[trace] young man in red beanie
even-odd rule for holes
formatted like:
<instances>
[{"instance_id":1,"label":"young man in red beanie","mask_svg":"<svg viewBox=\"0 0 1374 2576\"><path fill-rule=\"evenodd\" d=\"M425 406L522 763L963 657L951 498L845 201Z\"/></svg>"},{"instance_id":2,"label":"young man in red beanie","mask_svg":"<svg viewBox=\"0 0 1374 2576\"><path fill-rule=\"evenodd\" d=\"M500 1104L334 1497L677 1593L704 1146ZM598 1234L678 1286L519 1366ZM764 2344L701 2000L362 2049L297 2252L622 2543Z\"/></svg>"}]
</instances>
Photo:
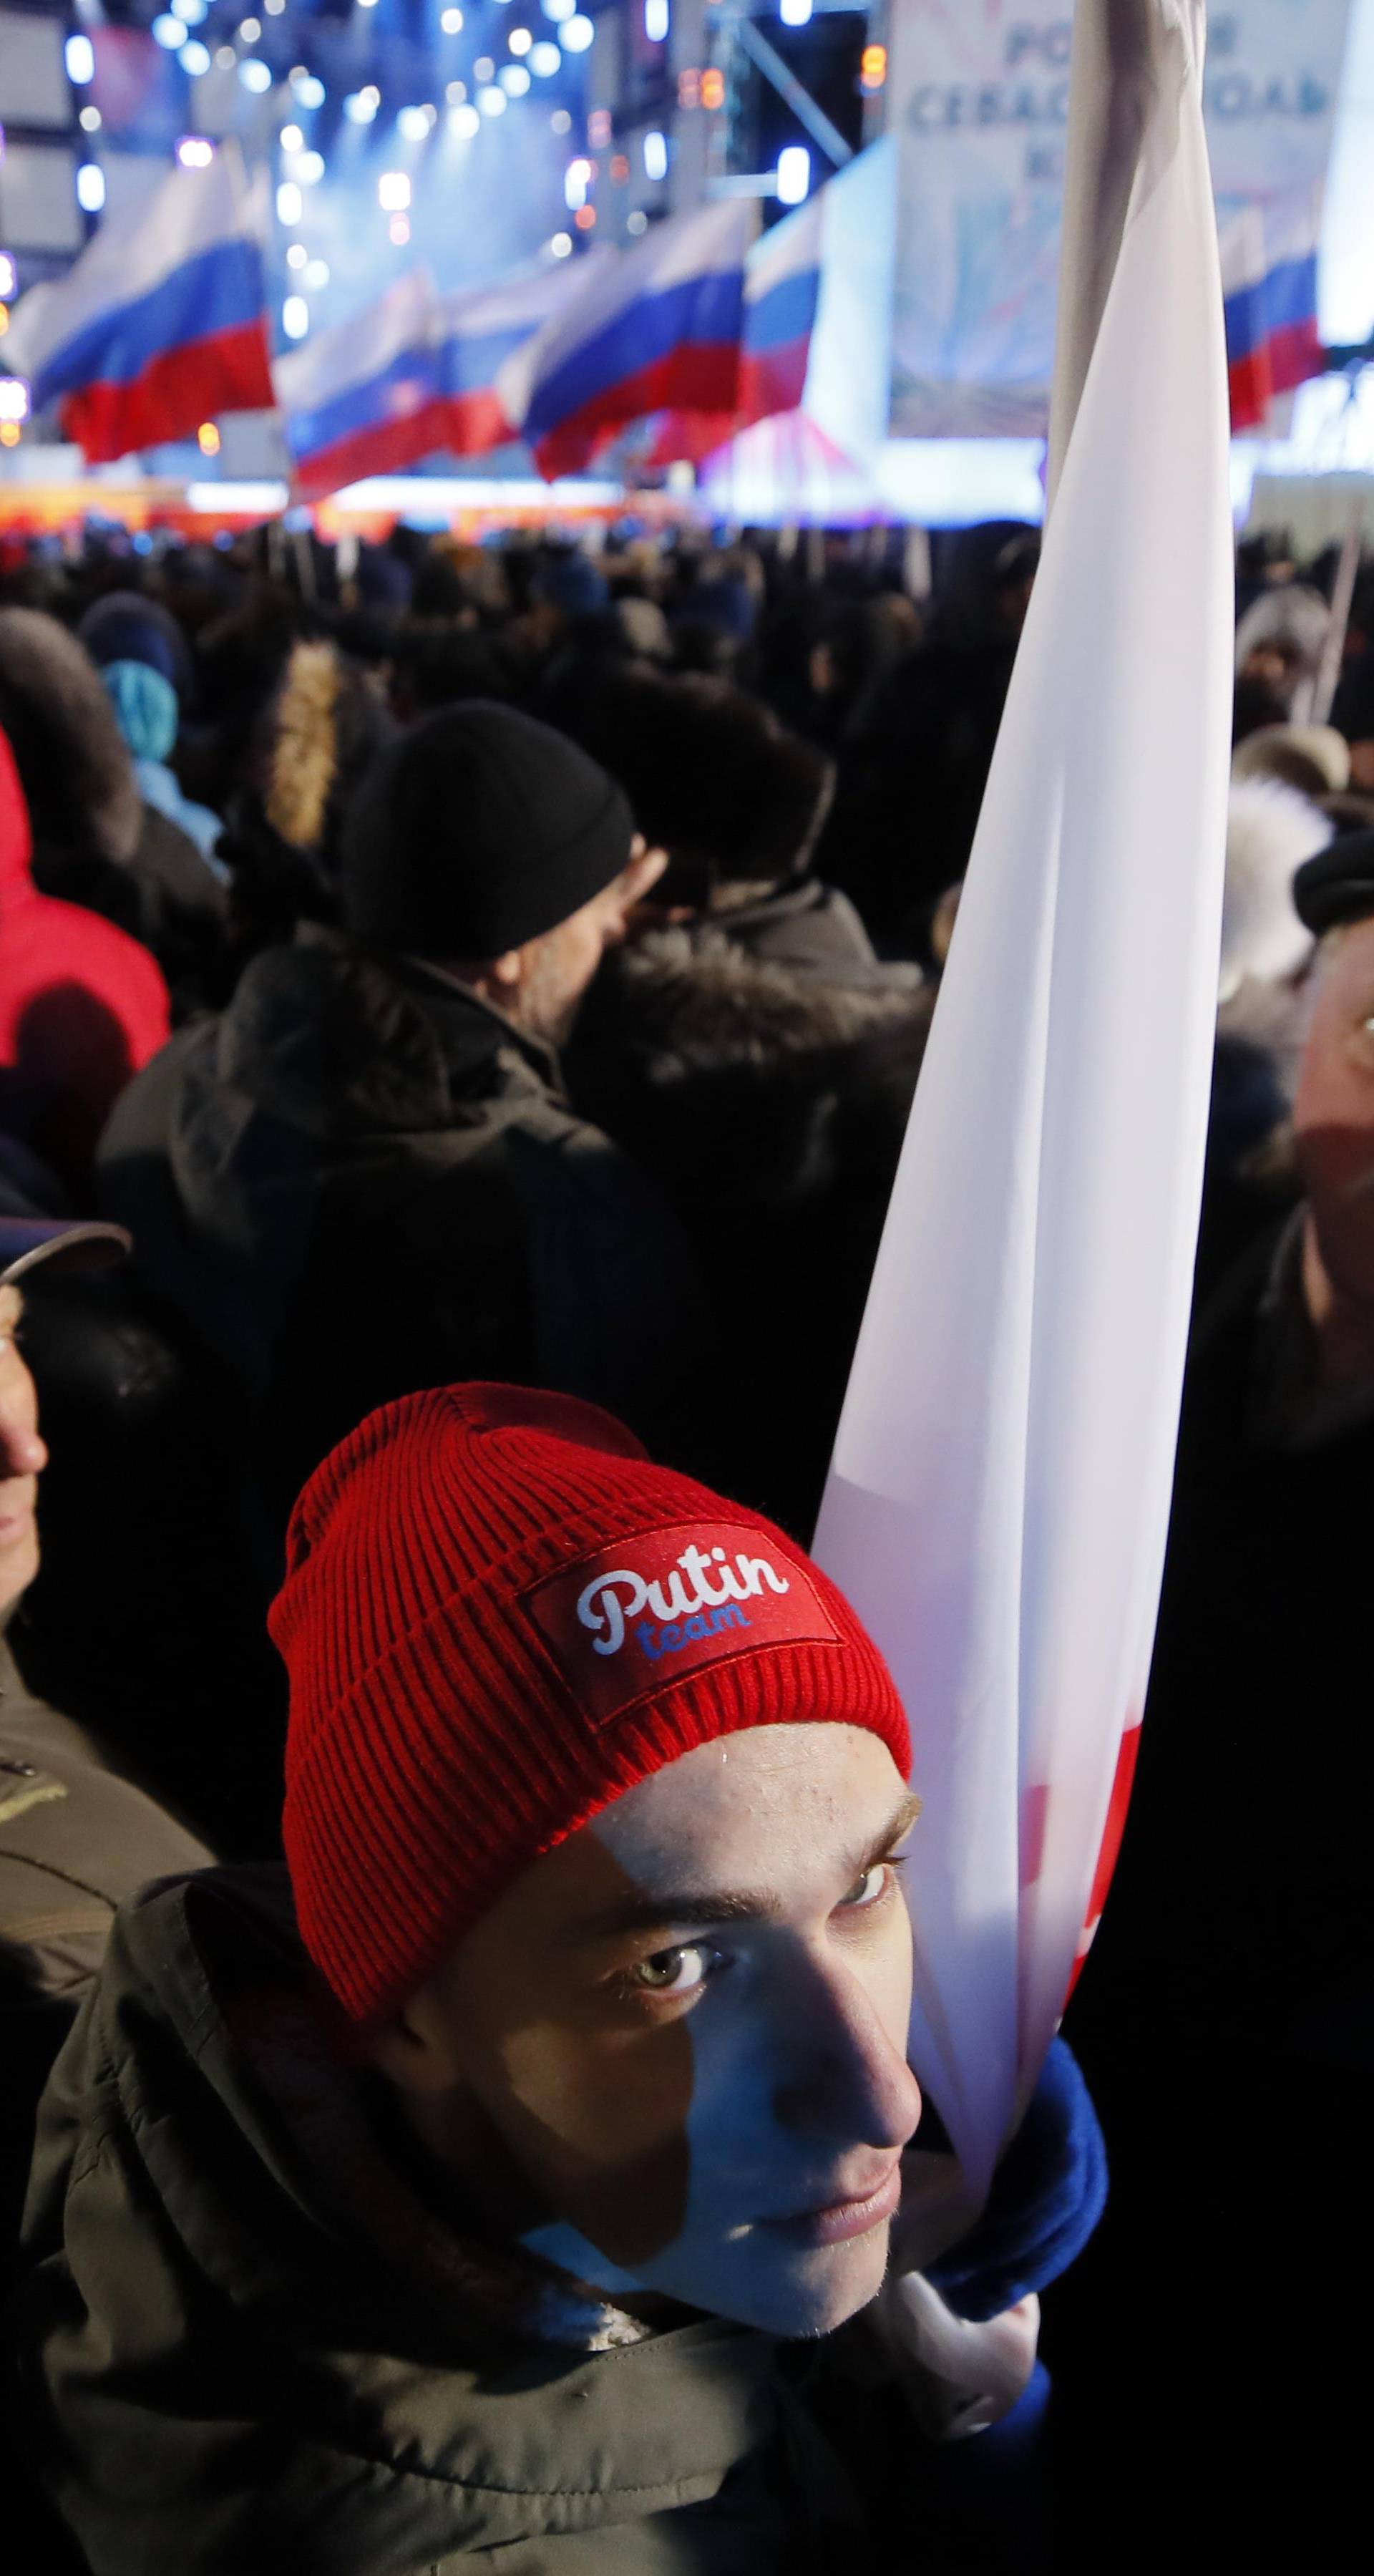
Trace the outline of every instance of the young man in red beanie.
<instances>
[{"instance_id":1,"label":"young man in red beanie","mask_svg":"<svg viewBox=\"0 0 1374 2576\"><path fill-rule=\"evenodd\" d=\"M319 1469L297 1507L273 1630L292 1681L285 1835L289 1873L214 1871L152 1892L117 1924L101 1986L59 2060L42 2113L17 2322L30 2440L94 2576L288 2569L296 2576L406 2576L478 2555L527 2576L838 2570L866 2540L861 2427L879 2401L844 2397L830 2334L879 2293L920 2098L905 2058L912 1938L895 1871L913 1817L906 1724L885 1664L834 1586L777 1528L648 1459L630 1434L591 1406L524 1390L476 1385L415 1395L372 1416ZM898 2299L888 2317L899 2369L918 2358L912 2308ZM1031 2368L1026 2302L1009 2325L1011 2394ZM886 2455L909 2488L907 2445L887 2432Z\"/></svg>"}]
</instances>

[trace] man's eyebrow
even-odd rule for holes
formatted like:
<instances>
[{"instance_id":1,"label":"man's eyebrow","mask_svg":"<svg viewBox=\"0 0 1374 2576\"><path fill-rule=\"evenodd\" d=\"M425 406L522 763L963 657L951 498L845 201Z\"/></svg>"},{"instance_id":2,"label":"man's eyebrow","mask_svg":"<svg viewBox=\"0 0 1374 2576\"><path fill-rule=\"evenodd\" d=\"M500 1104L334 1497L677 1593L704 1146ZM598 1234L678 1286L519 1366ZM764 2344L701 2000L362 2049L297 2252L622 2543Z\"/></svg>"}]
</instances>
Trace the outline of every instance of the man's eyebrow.
<instances>
[{"instance_id":1,"label":"man's eyebrow","mask_svg":"<svg viewBox=\"0 0 1374 2576\"><path fill-rule=\"evenodd\" d=\"M767 1891L746 1888L638 1894L631 1894L588 1917L574 1927L573 1938L584 1944L659 1929L698 1929L729 1921L776 1919L780 1910L776 1898ZM921 1799L908 1793L883 1831L861 1852L844 1862L847 1885L852 1885L871 1868L890 1855L921 1814Z\"/></svg>"}]
</instances>

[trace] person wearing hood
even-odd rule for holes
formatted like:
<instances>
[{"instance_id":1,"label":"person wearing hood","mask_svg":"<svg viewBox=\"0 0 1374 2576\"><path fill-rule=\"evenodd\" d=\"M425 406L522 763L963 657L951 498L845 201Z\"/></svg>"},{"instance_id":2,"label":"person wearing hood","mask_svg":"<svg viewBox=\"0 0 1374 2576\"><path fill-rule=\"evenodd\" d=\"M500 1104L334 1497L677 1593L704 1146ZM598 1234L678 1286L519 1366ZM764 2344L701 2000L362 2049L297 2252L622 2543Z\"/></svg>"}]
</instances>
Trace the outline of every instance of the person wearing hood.
<instances>
[{"instance_id":1,"label":"person wearing hood","mask_svg":"<svg viewBox=\"0 0 1374 2576\"><path fill-rule=\"evenodd\" d=\"M77 1193L87 1177L101 1129L125 1084L150 1061L170 1035L169 998L163 975L141 943L88 909L40 892L34 882L32 840L25 796L7 737L0 735L0 1123Z\"/></svg>"},{"instance_id":2,"label":"person wearing hood","mask_svg":"<svg viewBox=\"0 0 1374 2576\"><path fill-rule=\"evenodd\" d=\"M29 806L33 826L35 879L41 890L104 914L149 947L164 970L179 1017L215 997L227 904L224 886L185 830L142 797L113 704L85 647L53 618L36 611L4 607L0 612L0 722L8 734Z\"/></svg>"},{"instance_id":3,"label":"person wearing hood","mask_svg":"<svg viewBox=\"0 0 1374 2576\"><path fill-rule=\"evenodd\" d=\"M222 827L218 814L186 796L170 763L180 728L182 698L190 683L190 654L171 615L135 593L113 592L100 599L82 621L78 635L104 678L122 735L133 758L136 781L145 803L164 815L190 837L221 884L228 874L216 862L215 851Z\"/></svg>"},{"instance_id":4,"label":"person wearing hood","mask_svg":"<svg viewBox=\"0 0 1374 2576\"><path fill-rule=\"evenodd\" d=\"M565 1100L557 1054L599 962L663 863L643 849L621 790L577 748L515 709L475 702L437 713L394 742L372 766L348 811L341 858L341 928L305 922L292 945L264 949L245 970L228 1010L183 1032L120 1103L100 1151L105 1204L136 1232L141 1262L244 1390L272 1492L283 1502L347 1424L384 1398L473 1367L610 1401L669 1445L704 1432L705 1328L684 1243L655 1187Z\"/></svg>"},{"instance_id":5,"label":"person wearing hood","mask_svg":"<svg viewBox=\"0 0 1374 2576\"><path fill-rule=\"evenodd\" d=\"M898 1873L916 1816L907 1724L887 1668L844 1597L793 1542L745 1507L652 1462L625 1427L594 1407L523 1387L433 1387L370 1416L319 1469L297 1504L271 1629L291 1677L284 1870L202 1872L127 1908L43 2101L11 2334L20 2369L9 2416L96 2576L290 2569L298 2576L391 2576L478 2559L521 2576L836 2576L891 2543L896 2514L927 2551L938 2434L1011 2423L1033 2380L1039 2291L1078 2250L1103 2207L1100 2139L1079 2078L1057 2050L1031 2109L1039 2177L1005 2157L982 2229L945 2217L904 2156L923 2107L906 2055L913 1940Z\"/></svg>"}]
</instances>

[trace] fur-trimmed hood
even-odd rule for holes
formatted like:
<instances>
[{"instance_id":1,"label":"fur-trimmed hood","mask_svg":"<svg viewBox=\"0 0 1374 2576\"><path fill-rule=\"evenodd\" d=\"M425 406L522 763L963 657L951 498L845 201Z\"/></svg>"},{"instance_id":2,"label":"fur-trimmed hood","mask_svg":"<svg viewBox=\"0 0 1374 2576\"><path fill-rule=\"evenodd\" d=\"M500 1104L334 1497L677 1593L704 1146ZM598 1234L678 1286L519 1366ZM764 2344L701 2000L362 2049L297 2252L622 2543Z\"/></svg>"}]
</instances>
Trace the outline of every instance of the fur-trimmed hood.
<instances>
[{"instance_id":1,"label":"fur-trimmed hood","mask_svg":"<svg viewBox=\"0 0 1374 2576\"><path fill-rule=\"evenodd\" d=\"M849 980L750 952L718 924L655 929L609 957L599 980L593 1018L602 1035L614 1027L656 1081L731 1066L754 1066L844 1048L914 1018L928 1020L932 1000L915 968L891 969L884 980Z\"/></svg>"},{"instance_id":2,"label":"fur-trimmed hood","mask_svg":"<svg viewBox=\"0 0 1374 2576\"><path fill-rule=\"evenodd\" d=\"M1252 776L1233 781L1229 797L1219 990L1221 1003L1232 1001L1245 979L1278 983L1297 973L1310 953L1313 939L1298 917L1291 894L1296 868L1328 846L1334 825L1310 799L1275 777Z\"/></svg>"}]
</instances>

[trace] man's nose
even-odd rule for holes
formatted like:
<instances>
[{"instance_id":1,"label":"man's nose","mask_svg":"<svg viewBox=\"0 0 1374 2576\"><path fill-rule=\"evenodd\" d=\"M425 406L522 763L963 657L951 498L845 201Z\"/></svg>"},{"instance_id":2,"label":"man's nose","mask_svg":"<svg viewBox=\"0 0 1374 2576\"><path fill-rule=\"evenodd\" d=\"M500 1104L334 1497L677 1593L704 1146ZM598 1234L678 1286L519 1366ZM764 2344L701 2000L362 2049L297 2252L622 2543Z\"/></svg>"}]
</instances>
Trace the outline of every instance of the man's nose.
<instances>
[{"instance_id":1,"label":"man's nose","mask_svg":"<svg viewBox=\"0 0 1374 2576\"><path fill-rule=\"evenodd\" d=\"M48 1452L45 1444L37 1434L0 1416L0 1482L41 1473L48 1463Z\"/></svg>"},{"instance_id":2,"label":"man's nose","mask_svg":"<svg viewBox=\"0 0 1374 2576\"><path fill-rule=\"evenodd\" d=\"M775 2091L775 2110L781 2126L852 2146L903 2148L915 2131L921 2113L921 2094L905 2056L905 2029L895 2043L867 1989L846 1965L837 1962L814 1966L796 2000L796 2018L789 2015L790 2059Z\"/></svg>"}]
</instances>

